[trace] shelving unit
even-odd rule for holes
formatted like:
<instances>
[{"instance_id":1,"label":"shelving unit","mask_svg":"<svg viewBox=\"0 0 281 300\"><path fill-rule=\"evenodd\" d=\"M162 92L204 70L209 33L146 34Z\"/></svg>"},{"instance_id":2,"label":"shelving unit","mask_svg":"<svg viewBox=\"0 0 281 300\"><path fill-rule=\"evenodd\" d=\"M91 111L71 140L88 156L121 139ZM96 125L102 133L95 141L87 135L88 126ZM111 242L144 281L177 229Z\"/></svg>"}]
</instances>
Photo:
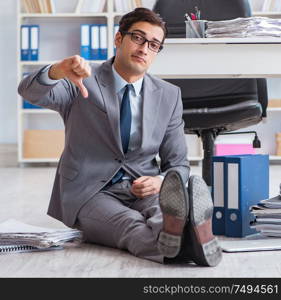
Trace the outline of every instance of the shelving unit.
<instances>
[{"instance_id":1,"label":"shelving unit","mask_svg":"<svg viewBox=\"0 0 281 300\"><path fill-rule=\"evenodd\" d=\"M23 73L35 71L46 65L51 64L71 55L80 54L80 24L89 23L87 24L98 23L107 25L108 58L112 56L114 52L113 43L113 38L114 20L119 17L120 19L120 14L114 12L114 0L110 0L106 1L104 11L95 13L79 13L71 12L67 9L63 12L59 11L56 13L24 13L21 0L17 0L17 7L18 13L17 24L18 32L17 36L18 44L17 51L18 77L18 83L21 81ZM25 157L24 152L24 134L25 130L34 129L47 129L64 130L63 122L57 112L46 109L24 109L22 105L23 101L22 97L18 96L17 106L18 116L17 114L18 124L18 163L49 163L58 161L59 156L53 158L47 157L35 158ZM39 45L39 61L21 61L20 56L20 27L24 24L37 24L40 26ZM64 0L60 0L60 4L76 6L79 1L75 4L74 1ZM104 61L94 61L101 63Z\"/></svg>"}]
</instances>

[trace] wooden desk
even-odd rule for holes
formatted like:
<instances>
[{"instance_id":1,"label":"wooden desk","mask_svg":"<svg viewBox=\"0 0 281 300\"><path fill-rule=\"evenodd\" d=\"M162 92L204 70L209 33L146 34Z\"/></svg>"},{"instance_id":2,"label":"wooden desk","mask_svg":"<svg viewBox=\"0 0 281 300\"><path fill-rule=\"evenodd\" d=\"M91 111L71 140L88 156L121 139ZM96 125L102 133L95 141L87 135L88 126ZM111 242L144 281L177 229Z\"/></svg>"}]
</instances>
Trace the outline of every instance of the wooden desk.
<instances>
[{"instance_id":1,"label":"wooden desk","mask_svg":"<svg viewBox=\"0 0 281 300\"><path fill-rule=\"evenodd\" d=\"M150 68L149 72L162 78L252 78L281 77L281 38L202 38L186 39L181 38L177 39L166 39L163 50L160 52Z\"/></svg>"}]
</instances>

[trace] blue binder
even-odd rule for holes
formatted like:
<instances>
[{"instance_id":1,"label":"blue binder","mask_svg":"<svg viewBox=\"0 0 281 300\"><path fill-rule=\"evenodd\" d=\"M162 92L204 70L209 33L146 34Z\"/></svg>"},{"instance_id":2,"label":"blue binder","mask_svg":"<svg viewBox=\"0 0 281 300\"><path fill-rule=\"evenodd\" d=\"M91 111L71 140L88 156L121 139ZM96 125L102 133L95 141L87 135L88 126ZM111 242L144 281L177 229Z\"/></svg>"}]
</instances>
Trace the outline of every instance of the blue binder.
<instances>
[{"instance_id":1,"label":"blue binder","mask_svg":"<svg viewBox=\"0 0 281 300\"><path fill-rule=\"evenodd\" d=\"M212 228L215 235L225 235L225 195L226 189L224 176L225 160L225 156L214 156L212 160L212 197L214 205L214 209L212 221Z\"/></svg>"},{"instance_id":2,"label":"blue binder","mask_svg":"<svg viewBox=\"0 0 281 300\"><path fill-rule=\"evenodd\" d=\"M99 25L99 34L100 42L99 55L99 59L102 60L107 60L108 54L108 52L107 47L108 49L107 42L107 25Z\"/></svg>"},{"instance_id":3,"label":"blue binder","mask_svg":"<svg viewBox=\"0 0 281 300\"><path fill-rule=\"evenodd\" d=\"M23 99L23 108L26 109L41 109L43 108L36 105L29 103L27 100Z\"/></svg>"},{"instance_id":4,"label":"blue binder","mask_svg":"<svg viewBox=\"0 0 281 300\"><path fill-rule=\"evenodd\" d=\"M225 203L227 203L225 214L225 235L231 237L243 237L247 235L255 233L255 229L250 227L250 222L253 221L254 217L250 212L250 207L257 204L261 200L269 197L269 155L234 155L232 156L225 156L224 180L225 190Z\"/></svg>"},{"instance_id":5,"label":"blue binder","mask_svg":"<svg viewBox=\"0 0 281 300\"><path fill-rule=\"evenodd\" d=\"M91 41L90 54L91 60L98 60L100 59L99 55L100 55L99 51L100 45L99 28L99 25L97 24L92 24L90 29L91 33Z\"/></svg>"},{"instance_id":6,"label":"blue binder","mask_svg":"<svg viewBox=\"0 0 281 300\"><path fill-rule=\"evenodd\" d=\"M30 60L32 61L36 61L38 60L39 52L39 25L30 25L29 27L30 45Z\"/></svg>"},{"instance_id":7,"label":"blue binder","mask_svg":"<svg viewBox=\"0 0 281 300\"><path fill-rule=\"evenodd\" d=\"M23 99L22 106L23 109L42 109L42 107L29 103L26 99ZM22 76L24 78L30 74L29 72L24 72Z\"/></svg>"},{"instance_id":8,"label":"blue binder","mask_svg":"<svg viewBox=\"0 0 281 300\"><path fill-rule=\"evenodd\" d=\"M30 53L29 46L30 42L29 41L29 25L21 25L21 60L24 61L28 61L29 59L29 51Z\"/></svg>"},{"instance_id":9,"label":"blue binder","mask_svg":"<svg viewBox=\"0 0 281 300\"><path fill-rule=\"evenodd\" d=\"M81 35L81 39L80 52L80 56L87 60L89 60L91 59L90 42L90 31L91 25L89 24L81 24L81 29L80 27Z\"/></svg>"}]
</instances>

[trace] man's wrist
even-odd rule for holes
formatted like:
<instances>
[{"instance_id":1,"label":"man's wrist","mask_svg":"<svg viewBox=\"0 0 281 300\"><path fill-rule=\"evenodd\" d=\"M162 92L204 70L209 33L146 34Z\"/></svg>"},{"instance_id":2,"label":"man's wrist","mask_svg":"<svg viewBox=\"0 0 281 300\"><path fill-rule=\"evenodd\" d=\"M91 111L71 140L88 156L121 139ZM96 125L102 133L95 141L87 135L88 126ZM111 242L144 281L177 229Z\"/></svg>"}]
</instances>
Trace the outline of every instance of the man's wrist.
<instances>
[{"instance_id":1,"label":"man's wrist","mask_svg":"<svg viewBox=\"0 0 281 300\"><path fill-rule=\"evenodd\" d=\"M56 64L51 65L48 71L48 75L51 80L59 80L64 78L65 76L65 74L64 74L59 66L59 63L54 63Z\"/></svg>"},{"instance_id":2,"label":"man's wrist","mask_svg":"<svg viewBox=\"0 0 281 300\"><path fill-rule=\"evenodd\" d=\"M49 66L44 67L41 71L38 78L39 83L45 85L53 85L59 82L59 80L54 80L49 77L48 72L49 74L49 70L51 66L52 65L47 65Z\"/></svg>"}]
</instances>

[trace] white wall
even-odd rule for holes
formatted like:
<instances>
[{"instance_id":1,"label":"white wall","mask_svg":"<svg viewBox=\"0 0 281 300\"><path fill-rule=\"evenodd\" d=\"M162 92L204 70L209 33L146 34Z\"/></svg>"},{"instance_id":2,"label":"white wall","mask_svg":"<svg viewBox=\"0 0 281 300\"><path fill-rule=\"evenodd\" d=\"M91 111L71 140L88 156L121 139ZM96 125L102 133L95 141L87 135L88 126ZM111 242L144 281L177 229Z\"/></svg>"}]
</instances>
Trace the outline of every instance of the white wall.
<instances>
[{"instance_id":1,"label":"white wall","mask_svg":"<svg viewBox=\"0 0 281 300\"><path fill-rule=\"evenodd\" d=\"M16 143L17 139L17 85L16 40L16 26L17 22L16 9L16 0L7 0L5 1L0 1L0 143Z\"/></svg>"}]
</instances>

